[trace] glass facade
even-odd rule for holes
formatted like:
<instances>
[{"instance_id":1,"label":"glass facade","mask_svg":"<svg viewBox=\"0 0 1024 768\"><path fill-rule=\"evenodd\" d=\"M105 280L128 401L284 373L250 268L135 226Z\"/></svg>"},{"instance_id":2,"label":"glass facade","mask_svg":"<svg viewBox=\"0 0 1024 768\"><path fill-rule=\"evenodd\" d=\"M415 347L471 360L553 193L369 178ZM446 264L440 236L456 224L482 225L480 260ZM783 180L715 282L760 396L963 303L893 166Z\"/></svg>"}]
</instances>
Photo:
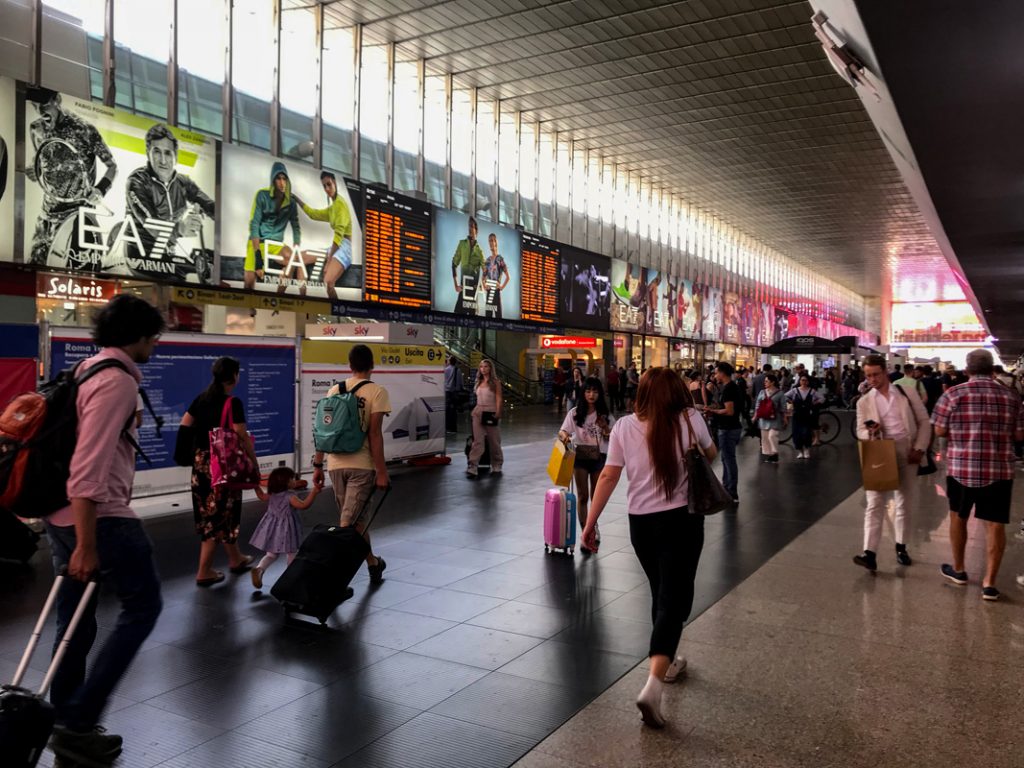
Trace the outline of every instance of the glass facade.
<instances>
[{"instance_id":1,"label":"glass facade","mask_svg":"<svg viewBox=\"0 0 1024 768\"><path fill-rule=\"evenodd\" d=\"M489 89L479 89L387 44L363 44L359 27L329 27L321 4L284 7L275 0L42 0L41 72L33 74L31 7L29 0L0 0L1 68L3 73L163 120L176 111L178 124L227 141L271 151L406 192L420 190L433 203L526 229L569 244L700 281L797 311L863 327L867 310L863 297L757 242L755 233L741 232L700 207L700 199L684 199L646 176L521 113L513 100L498 100ZM104 33L113 28L113 66L104 65Z\"/></svg>"}]
</instances>

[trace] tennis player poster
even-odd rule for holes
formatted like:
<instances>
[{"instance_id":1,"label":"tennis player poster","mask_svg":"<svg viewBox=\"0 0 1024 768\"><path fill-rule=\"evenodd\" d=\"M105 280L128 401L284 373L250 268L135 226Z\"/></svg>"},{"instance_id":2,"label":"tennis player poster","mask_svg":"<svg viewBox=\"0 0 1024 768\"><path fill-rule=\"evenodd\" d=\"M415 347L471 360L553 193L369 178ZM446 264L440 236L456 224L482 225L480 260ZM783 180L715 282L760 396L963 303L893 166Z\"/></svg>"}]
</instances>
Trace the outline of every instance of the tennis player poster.
<instances>
[{"instance_id":1,"label":"tennis player poster","mask_svg":"<svg viewBox=\"0 0 1024 768\"><path fill-rule=\"evenodd\" d=\"M435 208L433 239L434 259L433 310L498 319L519 320L521 316L522 246L519 231L456 211Z\"/></svg>"},{"instance_id":2,"label":"tennis player poster","mask_svg":"<svg viewBox=\"0 0 1024 768\"><path fill-rule=\"evenodd\" d=\"M0 76L0 261L12 261L14 257L13 251L14 209L13 199L14 193L14 185L13 181L14 167L13 155L15 144L15 81Z\"/></svg>"},{"instance_id":3,"label":"tennis player poster","mask_svg":"<svg viewBox=\"0 0 1024 768\"><path fill-rule=\"evenodd\" d=\"M360 222L361 210L354 206L352 197L360 187L329 171L321 171L296 160L285 160L232 145L222 145L222 212L219 239L221 280L228 285L258 291L348 301L361 301L363 283L363 234Z\"/></svg>"},{"instance_id":4,"label":"tennis player poster","mask_svg":"<svg viewBox=\"0 0 1024 768\"><path fill-rule=\"evenodd\" d=\"M30 87L25 93L26 158L24 262L82 272L105 273L169 281L208 284L213 282L214 202L216 153L214 140L152 120L47 89Z\"/></svg>"}]
</instances>

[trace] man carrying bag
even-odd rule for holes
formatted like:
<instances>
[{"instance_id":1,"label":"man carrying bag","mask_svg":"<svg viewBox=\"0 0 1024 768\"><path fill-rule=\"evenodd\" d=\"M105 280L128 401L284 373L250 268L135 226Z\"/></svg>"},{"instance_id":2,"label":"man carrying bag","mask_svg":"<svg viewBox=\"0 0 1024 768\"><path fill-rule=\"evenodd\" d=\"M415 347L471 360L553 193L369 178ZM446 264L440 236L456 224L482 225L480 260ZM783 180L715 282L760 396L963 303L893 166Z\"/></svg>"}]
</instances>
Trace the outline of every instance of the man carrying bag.
<instances>
[{"instance_id":1,"label":"man carrying bag","mask_svg":"<svg viewBox=\"0 0 1024 768\"><path fill-rule=\"evenodd\" d=\"M863 369L870 390L858 401L856 419L864 485L867 499L864 524L864 552L852 558L855 563L873 572L877 569L877 552L889 499L894 500L895 514L896 561L900 565L909 566L912 562L906 548L907 525L910 508L914 501L918 468L931 441L931 427L925 406L916 395L908 397L888 380L884 356L871 354L864 360Z\"/></svg>"}]
</instances>

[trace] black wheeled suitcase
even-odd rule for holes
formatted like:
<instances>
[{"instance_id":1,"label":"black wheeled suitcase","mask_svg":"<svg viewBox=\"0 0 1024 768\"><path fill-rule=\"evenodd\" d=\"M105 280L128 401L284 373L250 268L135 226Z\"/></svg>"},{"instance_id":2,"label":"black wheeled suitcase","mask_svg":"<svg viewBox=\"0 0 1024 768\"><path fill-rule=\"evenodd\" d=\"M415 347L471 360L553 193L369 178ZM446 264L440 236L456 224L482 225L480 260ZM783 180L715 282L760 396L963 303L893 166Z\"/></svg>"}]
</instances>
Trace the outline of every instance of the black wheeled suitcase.
<instances>
[{"instance_id":1,"label":"black wheeled suitcase","mask_svg":"<svg viewBox=\"0 0 1024 768\"><path fill-rule=\"evenodd\" d=\"M62 574L57 577L34 629L11 684L0 687L0 755L5 768L34 768L50 738L55 720L54 708L45 697L81 618L97 586L95 580L88 583L66 632L54 655L38 692L34 693L21 685L61 586L66 577Z\"/></svg>"},{"instance_id":2,"label":"black wheeled suitcase","mask_svg":"<svg viewBox=\"0 0 1024 768\"><path fill-rule=\"evenodd\" d=\"M350 583L359 570L370 550L369 544L355 528L320 524L304 539L296 556L272 587L270 594L281 603L288 615L294 613L314 617L323 625L337 607L353 594ZM367 523L366 530L376 517L390 490L389 488L380 497L374 513ZM372 501L372 494L366 505Z\"/></svg>"},{"instance_id":3,"label":"black wheeled suitcase","mask_svg":"<svg viewBox=\"0 0 1024 768\"><path fill-rule=\"evenodd\" d=\"M485 439L484 444L484 450L477 465L478 469L489 469L491 466L491 459L489 445ZM468 460L474 444L474 439L473 435L469 435L466 442L465 450L465 454Z\"/></svg>"},{"instance_id":4,"label":"black wheeled suitcase","mask_svg":"<svg viewBox=\"0 0 1024 768\"><path fill-rule=\"evenodd\" d=\"M0 510L0 560L10 560L22 563L27 563L37 550L40 535L34 531L13 514L5 510Z\"/></svg>"}]
</instances>

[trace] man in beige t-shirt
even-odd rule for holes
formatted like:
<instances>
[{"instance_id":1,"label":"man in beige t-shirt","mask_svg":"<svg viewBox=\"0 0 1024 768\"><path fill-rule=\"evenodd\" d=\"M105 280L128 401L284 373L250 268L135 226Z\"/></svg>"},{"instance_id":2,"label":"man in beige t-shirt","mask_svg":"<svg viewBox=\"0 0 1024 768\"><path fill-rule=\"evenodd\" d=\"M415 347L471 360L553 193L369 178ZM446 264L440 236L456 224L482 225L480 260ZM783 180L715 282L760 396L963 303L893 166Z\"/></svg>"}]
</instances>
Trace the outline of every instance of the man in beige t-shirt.
<instances>
[{"instance_id":1,"label":"man in beige t-shirt","mask_svg":"<svg viewBox=\"0 0 1024 768\"><path fill-rule=\"evenodd\" d=\"M370 544L369 535L364 530L366 524L365 515L367 502L375 488L386 489L389 483L383 448L383 419L392 410L387 389L369 380L375 363L372 351L367 345L360 344L353 347L349 354L349 362L353 375L345 381L346 392L351 392L363 382L356 395L357 399L360 425L366 436L362 447L354 453L327 453L326 468L331 480L339 510L341 526L355 526ZM366 559L372 583L380 583L386 564L384 560L375 556L371 550ZM324 484L324 452L317 451L314 458L313 484L322 488ZM340 385L335 385L328 391L327 396L340 392Z\"/></svg>"}]
</instances>

